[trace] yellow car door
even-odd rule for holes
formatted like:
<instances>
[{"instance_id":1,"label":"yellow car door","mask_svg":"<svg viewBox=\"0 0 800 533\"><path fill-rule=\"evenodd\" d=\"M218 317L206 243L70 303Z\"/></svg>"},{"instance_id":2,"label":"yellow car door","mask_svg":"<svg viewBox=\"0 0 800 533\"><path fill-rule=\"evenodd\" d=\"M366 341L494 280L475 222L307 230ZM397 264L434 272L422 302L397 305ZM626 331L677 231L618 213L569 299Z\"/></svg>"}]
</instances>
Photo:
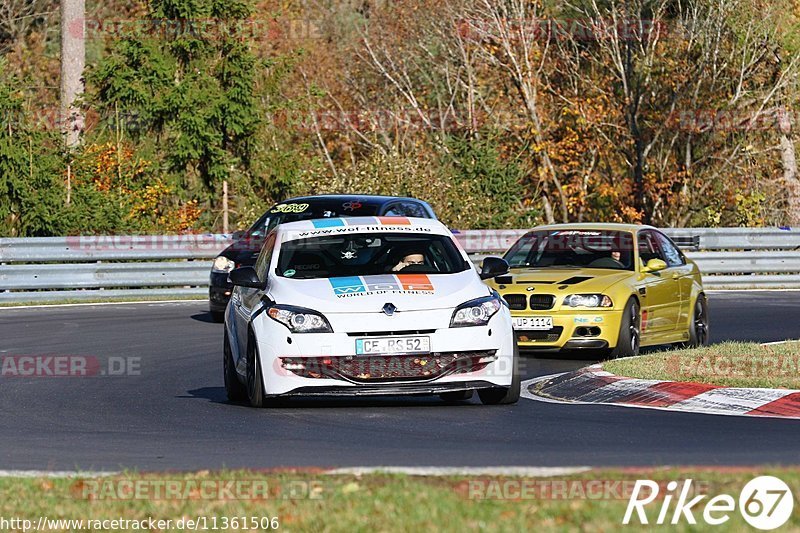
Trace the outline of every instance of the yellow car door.
<instances>
[{"instance_id":1,"label":"yellow car door","mask_svg":"<svg viewBox=\"0 0 800 533\"><path fill-rule=\"evenodd\" d=\"M681 306L680 275L676 267L670 267L659 245L656 232L650 229L640 230L637 236L639 259L640 280L638 286L639 297L641 302L642 324L642 335L645 339L656 340L661 335L669 336L676 330ZM643 272L643 268L653 260L662 260L667 267L657 271Z\"/></svg>"},{"instance_id":2,"label":"yellow car door","mask_svg":"<svg viewBox=\"0 0 800 533\"><path fill-rule=\"evenodd\" d=\"M690 318L691 310L691 304L690 300L694 281L692 264L688 264L683 254L679 251L677 247L667 236L660 232L654 231L659 247L666 262L673 278L677 280L680 294L680 302L678 310L677 324L677 328L681 329L687 326Z\"/></svg>"}]
</instances>

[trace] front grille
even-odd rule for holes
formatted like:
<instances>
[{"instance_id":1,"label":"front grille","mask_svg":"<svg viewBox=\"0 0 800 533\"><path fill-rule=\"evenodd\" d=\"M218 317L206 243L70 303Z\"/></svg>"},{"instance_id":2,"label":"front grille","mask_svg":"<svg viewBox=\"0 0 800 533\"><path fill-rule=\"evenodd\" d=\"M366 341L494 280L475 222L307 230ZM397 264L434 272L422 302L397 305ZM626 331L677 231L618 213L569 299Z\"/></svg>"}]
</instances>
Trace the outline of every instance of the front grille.
<instances>
[{"instance_id":1,"label":"front grille","mask_svg":"<svg viewBox=\"0 0 800 533\"><path fill-rule=\"evenodd\" d=\"M536 294L530 296L530 310L548 310L553 308L555 301L555 297L552 295Z\"/></svg>"},{"instance_id":2,"label":"front grille","mask_svg":"<svg viewBox=\"0 0 800 533\"><path fill-rule=\"evenodd\" d=\"M526 310L526 296L521 294L507 294L503 296L503 297L508 304L511 310Z\"/></svg>"},{"instance_id":3,"label":"front grille","mask_svg":"<svg viewBox=\"0 0 800 533\"><path fill-rule=\"evenodd\" d=\"M518 332L516 336L518 341L523 342L557 342L563 331L563 327L557 326L547 330L543 330L539 331L535 330L530 331Z\"/></svg>"},{"instance_id":4,"label":"front grille","mask_svg":"<svg viewBox=\"0 0 800 533\"><path fill-rule=\"evenodd\" d=\"M280 362L285 370L302 377L318 379L324 378L341 379L356 383L371 383L393 381L425 381L439 378L446 375L467 373L481 370L496 359L495 350L484 351L446 352L428 354L404 355L313 357L283 357Z\"/></svg>"},{"instance_id":5,"label":"front grille","mask_svg":"<svg viewBox=\"0 0 800 533\"><path fill-rule=\"evenodd\" d=\"M436 329L429 329L427 330L416 330L394 331L361 332L348 332L347 335L351 337L377 337L396 336L411 335L430 334L435 333Z\"/></svg>"}]
</instances>

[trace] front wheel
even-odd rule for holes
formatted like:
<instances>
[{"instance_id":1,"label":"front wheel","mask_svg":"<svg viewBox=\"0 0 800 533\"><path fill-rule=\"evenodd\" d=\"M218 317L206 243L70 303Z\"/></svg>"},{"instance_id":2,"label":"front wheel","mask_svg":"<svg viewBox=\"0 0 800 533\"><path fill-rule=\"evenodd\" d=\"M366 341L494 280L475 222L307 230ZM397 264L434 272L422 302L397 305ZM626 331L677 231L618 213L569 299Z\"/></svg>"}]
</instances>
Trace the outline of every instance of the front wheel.
<instances>
[{"instance_id":1,"label":"front wheel","mask_svg":"<svg viewBox=\"0 0 800 533\"><path fill-rule=\"evenodd\" d=\"M512 360L512 382L510 387L506 388L502 387L487 389L482 389L478 391L479 398L484 405L511 404L517 403L520 397L521 387L521 383L519 371L519 351L515 339Z\"/></svg>"},{"instance_id":2,"label":"front wheel","mask_svg":"<svg viewBox=\"0 0 800 533\"><path fill-rule=\"evenodd\" d=\"M611 353L612 357L629 357L638 355L640 347L640 326L641 322L639 304L632 296L628 301L623 312L617 344Z\"/></svg>"},{"instance_id":3,"label":"front wheel","mask_svg":"<svg viewBox=\"0 0 800 533\"><path fill-rule=\"evenodd\" d=\"M248 340L247 357L247 395L251 406L260 408L265 406L266 402L263 387L263 378L260 361L257 350L255 337L251 335Z\"/></svg>"},{"instance_id":4,"label":"front wheel","mask_svg":"<svg viewBox=\"0 0 800 533\"><path fill-rule=\"evenodd\" d=\"M228 400L237 402L247 399L247 392L245 388L240 382L235 368L235 364L232 357L232 353L227 333L226 331L224 336L223 359L224 383Z\"/></svg>"},{"instance_id":5,"label":"front wheel","mask_svg":"<svg viewBox=\"0 0 800 533\"><path fill-rule=\"evenodd\" d=\"M688 345L691 347L705 346L709 344L709 326L708 303L705 294L700 294L696 300L689 326L689 338Z\"/></svg>"}]
</instances>

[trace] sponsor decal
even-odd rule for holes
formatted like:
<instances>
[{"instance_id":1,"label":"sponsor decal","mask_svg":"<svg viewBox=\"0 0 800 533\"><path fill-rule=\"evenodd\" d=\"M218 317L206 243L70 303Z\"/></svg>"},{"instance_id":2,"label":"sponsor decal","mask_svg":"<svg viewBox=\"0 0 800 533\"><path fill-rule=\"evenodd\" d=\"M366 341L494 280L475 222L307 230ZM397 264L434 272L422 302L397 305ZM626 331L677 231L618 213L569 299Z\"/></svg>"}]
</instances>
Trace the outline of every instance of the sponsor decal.
<instances>
[{"instance_id":1,"label":"sponsor decal","mask_svg":"<svg viewBox=\"0 0 800 533\"><path fill-rule=\"evenodd\" d=\"M595 323L600 323L604 322L604 318L599 316L593 317L574 317L574 323L582 324Z\"/></svg>"},{"instance_id":2,"label":"sponsor decal","mask_svg":"<svg viewBox=\"0 0 800 533\"><path fill-rule=\"evenodd\" d=\"M323 219L313 220L312 223L315 229L351 226L367 226L372 225L395 226L410 226L411 224L407 217L354 217L345 219Z\"/></svg>"},{"instance_id":3,"label":"sponsor decal","mask_svg":"<svg viewBox=\"0 0 800 533\"><path fill-rule=\"evenodd\" d=\"M602 232L593 231L571 230L563 230L561 231L557 231L552 234L554 236L568 236L572 235L583 236L600 236Z\"/></svg>"},{"instance_id":4,"label":"sponsor decal","mask_svg":"<svg viewBox=\"0 0 800 533\"><path fill-rule=\"evenodd\" d=\"M434 288L428 276L424 274L399 274L397 277L405 290L434 291Z\"/></svg>"},{"instance_id":5,"label":"sponsor decal","mask_svg":"<svg viewBox=\"0 0 800 533\"><path fill-rule=\"evenodd\" d=\"M342 227L345 225L343 219L318 219L312 221L314 228L319 229L337 227Z\"/></svg>"},{"instance_id":6,"label":"sponsor decal","mask_svg":"<svg viewBox=\"0 0 800 533\"><path fill-rule=\"evenodd\" d=\"M331 284L335 295L340 296L349 294L366 292L366 287L360 277L341 277L339 278L328 278Z\"/></svg>"},{"instance_id":7,"label":"sponsor decal","mask_svg":"<svg viewBox=\"0 0 800 533\"><path fill-rule=\"evenodd\" d=\"M433 294L435 290L433 285L428 276L424 274L402 274L394 275L387 274L383 275L367 276L362 277L358 276L333 278L328 278L334 293L338 298L356 296L363 296L377 294Z\"/></svg>"},{"instance_id":8,"label":"sponsor decal","mask_svg":"<svg viewBox=\"0 0 800 533\"><path fill-rule=\"evenodd\" d=\"M411 221L410 221L405 217L392 217L380 216L382 217L377 217L380 223L384 225L411 225Z\"/></svg>"},{"instance_id":9,"label":"sponsor decal","mask_svg":"<svg viewBox=\"0 0 800 533\"><path fill-rule=\"evenodd\" d=\"M274 207L270 212L273 213L303 213L309 208L309 204L305 203L295 203L293 204L281 204Z\"/></svg>"}]
</instances>

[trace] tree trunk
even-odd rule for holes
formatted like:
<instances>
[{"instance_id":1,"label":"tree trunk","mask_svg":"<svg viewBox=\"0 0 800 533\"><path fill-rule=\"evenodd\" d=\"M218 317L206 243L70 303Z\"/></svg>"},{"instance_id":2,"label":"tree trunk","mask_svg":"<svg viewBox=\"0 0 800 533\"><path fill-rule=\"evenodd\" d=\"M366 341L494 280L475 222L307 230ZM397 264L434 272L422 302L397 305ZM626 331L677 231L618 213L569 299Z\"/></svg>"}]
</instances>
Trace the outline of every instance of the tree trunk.
<instances>
[{"instance_id":1,"label":"tree trunk","mask_svg":"<svg viewBox=\"0 0 800 533\"><path fill-rule=\"evenodd\" d=\"M75 148L79 143L84 124L83 117L76 102L84 90L83 72L85 63L85 0L61 0L61 78L60 91L61 95L60 110L61 131L64 135L67 149Z\"/></svg>"},{"instance_id":2,"label":"tree trunk","mask_svg":"<svg viewBox=\"0 0 800 533\"><path fill-rule=\"evenodd\" d=\"M782 134L780 140L781 159L784 173L783 176L787 194L787 211L786 224L794 226L800 225L800 178L798 174L796 154L794 143L792 139L786 134Z\"/></svg>"}]
</instances>

